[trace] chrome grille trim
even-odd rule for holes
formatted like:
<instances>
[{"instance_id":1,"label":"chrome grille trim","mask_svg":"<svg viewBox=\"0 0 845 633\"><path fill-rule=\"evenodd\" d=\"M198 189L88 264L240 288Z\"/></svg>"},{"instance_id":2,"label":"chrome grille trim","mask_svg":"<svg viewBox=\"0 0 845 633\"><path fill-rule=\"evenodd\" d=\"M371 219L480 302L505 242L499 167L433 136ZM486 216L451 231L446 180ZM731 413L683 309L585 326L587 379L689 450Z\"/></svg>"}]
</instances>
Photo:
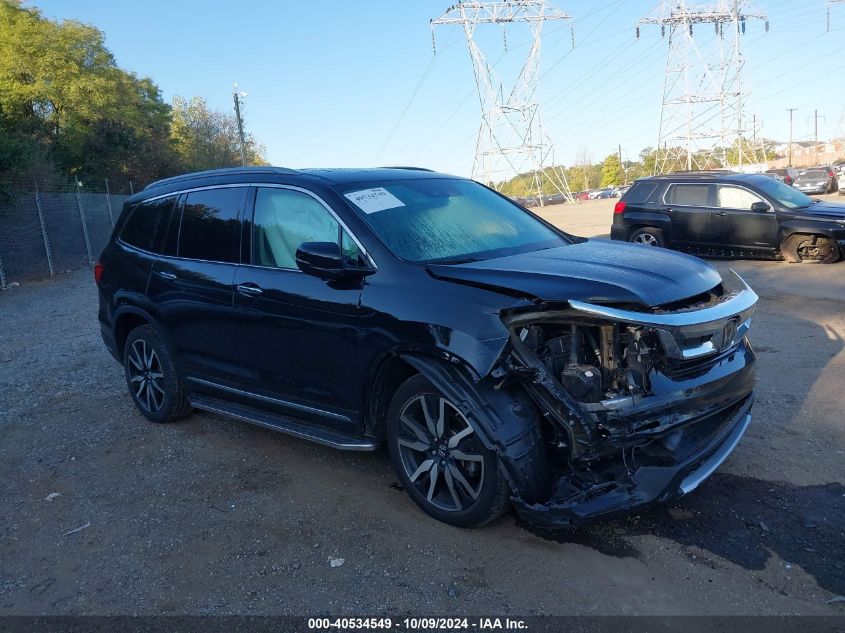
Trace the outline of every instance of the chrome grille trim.
<instances>
[{"instance_id":1,"label":"chrome grille trim","mask_svg":"<svg viewBox=\"0 0 845 633\"><path fill-rule=\"evenodd\" d=\"M728 349L739 342L749 329L750 321L759 297L734 270L730 269L735 279L725 296L715 305L703 308L664 314L652 314L620 309L573 300L569 300L570 307L578 311L614 321L651 328L655 330L668 356L678 360L688 360L706 356Z\"/></svg>"}]
</instances>

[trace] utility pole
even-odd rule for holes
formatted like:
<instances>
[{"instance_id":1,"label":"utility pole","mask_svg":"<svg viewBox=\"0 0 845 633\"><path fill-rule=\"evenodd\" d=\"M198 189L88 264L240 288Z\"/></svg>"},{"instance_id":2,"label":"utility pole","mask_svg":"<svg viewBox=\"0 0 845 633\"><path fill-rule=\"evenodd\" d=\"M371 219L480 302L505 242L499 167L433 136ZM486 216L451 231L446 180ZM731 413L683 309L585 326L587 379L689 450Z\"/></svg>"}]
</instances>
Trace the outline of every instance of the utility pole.
<instances>
[{"instance_id":1,"label":"utility pole","mask_svg":"<svg viewBox=\"0 0 845 633\"><path fill-rule=\"evenodd\" d=\"M818 163L817 157L818 151L818 125L819 117L826 120L826 116L819 116L817 108L816 110L815 108L813 117L814 123L814 136L813 157L813 161L814 165Z\"/></svg>"},{"instance_id":2,"label":"utility pole","mask_svg":"<svg viewBox=\"0 0 845 633\"><path fill-rule=\"evenodd\" d=\"M621 167L622 166L624 174L625 174L624 182L627 186L627 169L624 165L622 158L622 151L621 144L619 144L618 147L618 156Z\"/></svg>"},{"instance_id":3,"label":"utility pole","mask_svg":"<svg viewBox=\"0 0 845 633\"><path fill-rule=\"evenodd\" d=\"M793 113L799 108L786 108L789 113L789 130L788 153L788 166L792 166L793 125Z\"/></svg>"},{"instance_id":4,"label":"utility pole","mask_svg":"<svg viewBox=\"0 0 845 633\"><path fill-rule=\"evenodd\" d=\"M542 128L539 110L538 87L540 79L539 64L543 25L550 21L572 22L571 16L551 4L550 0L463 0L452 5L439 17L430 21L433 45L435 27L459 27L465 36L473 67L481 110L481 121L478 134L472 177L485 185L498 187L507 180L520 174L532 174L534 187L542 205L544 184L548 184L569 203L574 201L563 170L554 164L553 144ZM529 28L531 46L515 79L506 86L489 61L476 38L478 26L489 29L497 25L506 37L506 29ZM502 48L507 52L507 39Z\"/></svg>"},{"instance_id":5,"label":"utility pole","mask_svg":"<svg viewBox=\"0 0 845 633\"><path fill-rule=\"evenodd\" d=\"M247 96L247 92L238 92L238 87L235 82L233 89L234 104L240 143L240 151L242 166L246 166L246 162L245 139L243 127L243 122L241 114L241 99Z\"/></svg>"}]
</instances>

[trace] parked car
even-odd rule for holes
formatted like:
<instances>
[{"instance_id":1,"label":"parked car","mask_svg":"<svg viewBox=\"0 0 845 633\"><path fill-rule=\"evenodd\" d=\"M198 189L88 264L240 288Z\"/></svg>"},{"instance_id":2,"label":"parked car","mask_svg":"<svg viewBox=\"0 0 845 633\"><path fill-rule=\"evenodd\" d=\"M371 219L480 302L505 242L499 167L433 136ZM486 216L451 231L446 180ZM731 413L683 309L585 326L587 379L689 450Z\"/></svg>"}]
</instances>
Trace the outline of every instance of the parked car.
<instances>
[{"instance_id":1,"label":"parked car","mask_svg":"<svg viewBox=\"0 0 845 633\"><path fill-rule=\"evenodd\" d=\"M596 194L595 199L606 199L614 197L612 188L604 188L597 191Z\"/></svg>"},{"instance_id":2,"label":"parked car","mask_svg":"<svg viewBox=\"0 0 845 633\"><path fill-rule=\"evenodd\" d=\"M618 187L616 190L617 196L615 197L620 197L622 196L630 189L631 185L625 185Z\"/></svg>"},{"instance_id":3,"label":"parked car","mask_svg":"<svg viewBox=\"0 0 845 633\"><path fill-rule=\"evenodd\" d=\"M838 185L839 195L845 195L845 174L841 177L840 177L838 181Z\"/></svg>"},{"instance_id":4,"label":"parked car","mask_svg":"<svg viewBox=\"0 0 845 633\"><path fill-rule=\"evenodd\" d=\"M784 259L792 262L805 261L831 263L836 261L845 248L845 205L815 200L787 185L765 175L710 173L705 172L666 175L640 179L615 206L611 234L612 239L677 249L703 255Z\"/></svg>"},{"instance_id":5,"label":"parked car","mask_svg":"<svg viewBox=\"0 0 845 633\"><path fill-rule=\"evenodd\" d=\"M522 518L544 527L574 524L680 497L694 489L729 456L750 423L755 357L746 337L757 296L737 275L722 276L703 260L669 251L570 236L494 191L472 181L419 169L305 170L259 167L200 172L158 181L126 200L114 233L94 268L102 336L109 351L123 366L130 396L144 417L158 424L177 420L200 408L340 449L369 452L385 442L402 486L425 513L456 526L476 526L493 519L512 503Z\"/></svg>"},{"instance_id":6,"label":"parked car","mask_svg":"<svg viewBox=\"0 0 845 633\"><path fill-rule=\"evenodd\" d=\"M586 200L590 199L589 194L591 193L588 191L580 191L572 195L577 200Z\"/></svg>"},{"instance_id":7,"label":"parked car","mask_svg":"<svg viewBox=\"0 0 845 633\"><path fill-rule=\"evenodd\" d=\"M816 194L825 194L835 192L838 188L838 179L836 174L831 167L818 167L800 171L798 177L793 184L795 188L805 193Z\"/></svg>"},{"instance_id":8,"label":"parked car","mask_svg":"<svg viewBox=\"0 0 845 633\"><path fill-rule=\"evenodd\" d=\"M788 185L793 185L798 176L798 170L792 167L786 167L786 168L766 170L765 175L769 175Z\"/></svg>"}]
</instances>

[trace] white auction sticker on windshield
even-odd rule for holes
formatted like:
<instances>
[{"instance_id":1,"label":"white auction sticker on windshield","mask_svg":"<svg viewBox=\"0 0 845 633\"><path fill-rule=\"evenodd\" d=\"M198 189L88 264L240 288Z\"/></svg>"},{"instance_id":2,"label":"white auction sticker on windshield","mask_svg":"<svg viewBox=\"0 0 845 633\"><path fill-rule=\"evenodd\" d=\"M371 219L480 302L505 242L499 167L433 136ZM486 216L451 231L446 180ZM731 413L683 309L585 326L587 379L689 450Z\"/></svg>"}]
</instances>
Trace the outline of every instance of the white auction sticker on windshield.
<instances>
[{"instance_id":1,"label":"white auction sticker on windshield","mask_svg":"<svg viewBox=\"0 0 845 633\"><path fill-rule=\"evenodd\" d=\"M346 197L364 212L369 214L389 209L406 206L399 199L382 187L378 187L344 194Z\"/></svg>"}]
</instances>

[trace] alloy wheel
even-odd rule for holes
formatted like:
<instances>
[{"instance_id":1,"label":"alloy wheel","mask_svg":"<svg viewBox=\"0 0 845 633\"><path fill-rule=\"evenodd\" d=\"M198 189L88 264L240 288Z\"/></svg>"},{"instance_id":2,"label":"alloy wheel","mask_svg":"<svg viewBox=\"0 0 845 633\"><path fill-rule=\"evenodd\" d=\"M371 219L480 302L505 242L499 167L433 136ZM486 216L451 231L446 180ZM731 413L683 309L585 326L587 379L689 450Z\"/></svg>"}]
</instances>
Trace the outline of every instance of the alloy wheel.
<instances>
[{"instance_id":1,"label":"alloy wheel","mask_svg":"<svg viewBox=\"0 0 845 633\"><path fill-rule=\"evenodd\" d=\"M133 342L128 355L128 369L131 387L138 403L149 412L155 412L162 408L164 401L164 376L158 356L153 348L143 339L138 339Z\"/></svg>"},{"instance_id":2,"label":"alloy wheel","mask_svg":"<svg viewBox=\"0 0 845 633\"><path fill-rule=\"evenodd\" d=\"M657 238L653 235L649 233L641 233L634 238L633 242L651 246L658 246L658 242Z\"/></svg>"},{"instance_id":3,"label":"alloy wheel","mask_svg":"<svg viewBox=\"0 0 845 633\"><path fill-rule=\"evenodd\" d=\"M456 512L471 506L478 498L484 482L484 460L474 431L464 416L444 397L432 394L415 396L405 404L400 413L397 438L401 463L411 483L428 502L441 509Z\"/></svg>"},{"instance_id":4,"label":"alloy wheel","mask_svg":"<svg viewBox=\"0 0 845 633\"><path fill-rule=\"evenodd\" d=\"M823 237L809 236L797 244L796 251L801 261L823 261L831 257L834 247L832 241Z\"/></svg>"}]
</instances>

